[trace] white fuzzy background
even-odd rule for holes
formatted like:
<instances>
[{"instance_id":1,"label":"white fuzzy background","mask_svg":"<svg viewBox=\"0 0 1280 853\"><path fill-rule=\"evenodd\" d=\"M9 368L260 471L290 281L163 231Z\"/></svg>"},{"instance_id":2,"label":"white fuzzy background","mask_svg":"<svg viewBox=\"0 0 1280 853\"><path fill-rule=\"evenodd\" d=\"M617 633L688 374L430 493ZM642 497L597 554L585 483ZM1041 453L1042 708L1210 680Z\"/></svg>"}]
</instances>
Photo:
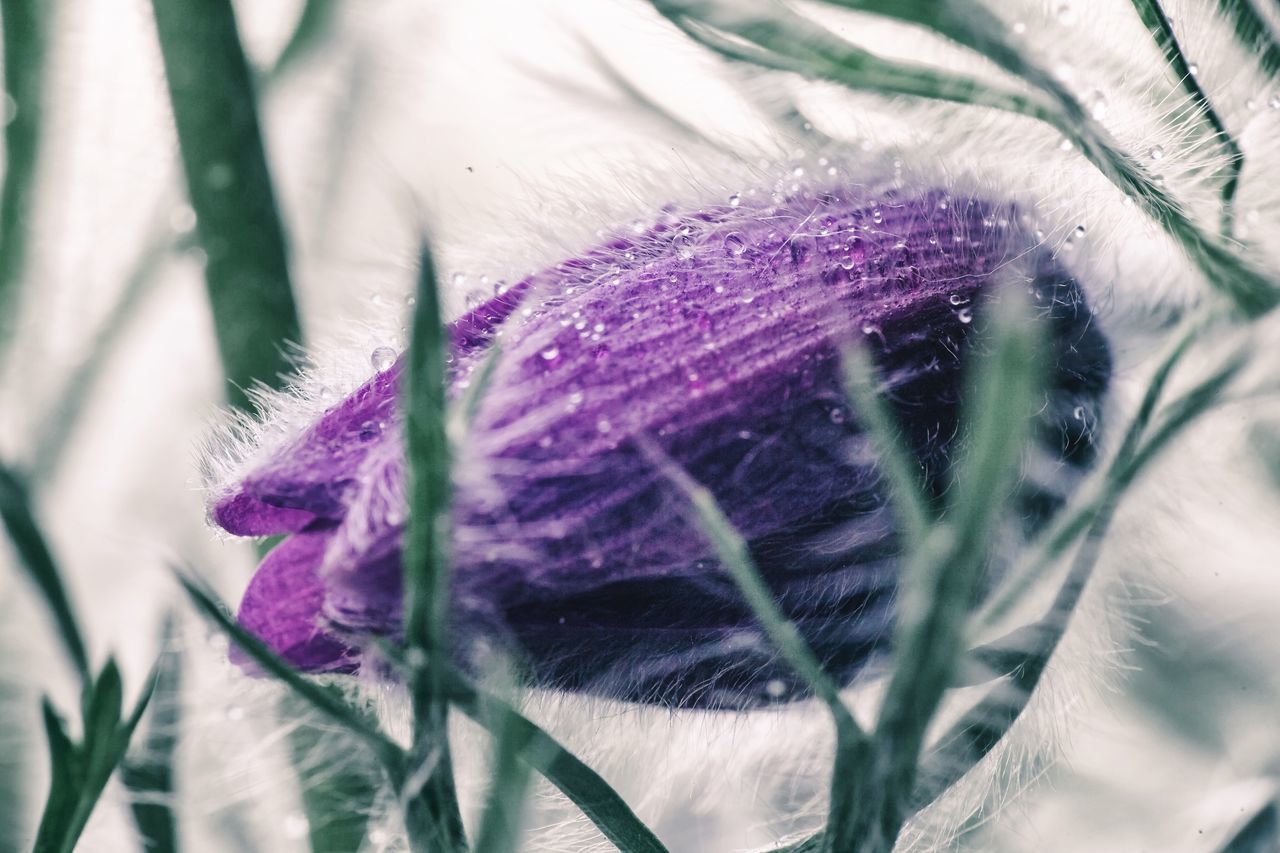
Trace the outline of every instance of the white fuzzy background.
<instances>
[{"instance_id":1,"label":"white fuzzy background","mask_svg":"<svg viewBox=\"0 0 1280 853\"><path fill-rule=\"evenodd\" d=\"M1121 424L1169 330L1164 318L1206 298L1208 290L1169 243L1053 133L1023 120L967 108L895 103L787 80L751 81L688 44L642 3L609 0L346 0L327 43L263 98L265 134L293 249L295 283L318 383L337 393L364 378L374 346L400 346L420 210L432 222L456 313L469 292L557 259L667 202L719 202L799 169L848 179L899 162L905 182L944 182L1015 199L1040 215L1047 243L1069 254L1118 356L1110 426ZM1211 851L1278 788L1280 762L1280 502L1245 441L1255 423L1280 423L1275 398L1244 388L1174 448L1130 496L1108 544L1098 584L1030 718L1021 724L995 790L978 782L907 835L923 850L943 846L960 820L977 827L960 845L971 850ZM64 567L96 661L116 653L134 691L154 656L164 613L184 612L187 688L177 803L187 850L305 850L298 795L287 772L273 686L246 680L225 664L225 646L184 607L169 571L175 560L196 567L234 602L256 560L251 544L219 538L206 524L198 450L217 416L222 382L196 254L169 255L109 358L57 470L38 486L38 510ZM0 378L0 455L27 461L49 430L50 409L120 292L144 245L190 228L149 4L135 0L61 0L56 6L44 169L16 354ZM828 735L822 714L806 706L738 716L650 711L535 694L528 709L614 782L676 853L754 849L813 819L823 789ZM1134 153L1156 150L1168 184L1202 212L1214 193L1194 177L1215 151L1168 118L1184 107L1127 0L992 0L992 9L1021 28L1039 58L1086 97ZM1260 256L1280 263L1280 92L1235 45L1207 2L1169 3L1199 75L1246 151L1240 225ZM36 708L40 691L71 709L76 692L38 598L0 548L0 677L21 689L0 711L0 763L16 767L5 790L26 795L30 826L7 828L0 845L30 837L48 776ZM839 33L889 54L995 73L905 29L851 17L831 19ZM594 831L549 792L540 792L529 818L531 851L606 849ZM250 57L267 65L287 38L301 5L281 0L236 4ZM137 850L122 789L113 783L79 847L86 851ZM796 99L819 130L847 144L824 150L771 129L771 113L784 96ZM481 788L485 740L461 724L457 733L470 811ZM679 123L638 107L600 69L601 58ZM1275 322L1258 337L1259 374L1275 368ZM374 833L371 850L395 841L391 827ZM397 700L387 699L388 724L396 724ZM1024 755L1059 756L1024 766ZM1065 244L1078 224L1087 236Z\"/></svg>"}]
</instances>

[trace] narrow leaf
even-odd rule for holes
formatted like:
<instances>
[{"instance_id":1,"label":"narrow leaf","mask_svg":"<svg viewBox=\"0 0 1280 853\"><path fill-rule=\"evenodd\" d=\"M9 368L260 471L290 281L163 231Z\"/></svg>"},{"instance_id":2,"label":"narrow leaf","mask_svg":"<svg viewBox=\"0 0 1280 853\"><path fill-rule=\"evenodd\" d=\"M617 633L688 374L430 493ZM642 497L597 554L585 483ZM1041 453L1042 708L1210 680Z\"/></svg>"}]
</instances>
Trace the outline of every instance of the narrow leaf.
<instances>
[{"instance_id":1,"label":"narrow leaf","mask_svg":"<svg viewBox=\"0 0 1280 853\"><path fill-rule=\"evenodd\" d=\"M6 351L14 330L18 300L26 269L35 208L43 123L49 6L46 0L0 0L4 91L0 93L0 124L4 129L5 168L0 173L0 356Z\"/></svg>"},{"instance_id":2,"label":"narrow leaf","mask_svg":"<svg viewBox=\"0 0 1280 853\"><path fill-rule=\"evenodd\" d=\"M152 0L189 196L197 218L197 236L206 256L205 277L231 404L243 409L250 406L248 391L257 381L276 387L290 367L283 350L288 342L301 343L300 326L291 288L285 232L278 211L260 130L255 89L238 34L231 0Z\"/></svg>"},{"instance_id":3,"label":"narrow leaf","mask_svg":"<svg viewBox=\"0 0 1280 853\"><path fill-rule=\"evenodd\" d=\"M504 719L505 736L512 739L521 757L566 795L622 853L667 853L666 849L649 828L643 824L619 794L596 772L566 749L544 731L505 703L477 689L460 676L453 675L449 682L450 699L463 713L483 726L492 727L498 719Z\"/></svg>"},{"instance_id":4,"label":"narrow leaf","mask_svg":"<svg viewBox=\"0 0 1280 853\"><path fill-rule=\"evenodd\" d=\"M87 653L61 575L44 537L32 513L29 496L25 486L14 472L0 462L0 517L26 571L43 595L54 617L63 644L83 683L88 684L90 680Z\"/></svg>"},{"instance_id":5,"label":"narrow leaf","mask_svg":"<svg viewBox=\"0 0 1280 853\"><path fill-rule=\"evenodd\" d=\"M130 793L133 817L142 843L143 853L176 853L178 846L177 824L171 805L174 794L174 760L178 742L181 713L181 680L183 657L176 644L174 621L171 617L166 619L162 637L153 699L141 743L127 758L121 770L121 778Z\"/></svg>"},{"instance_id":6,"label":"narrow leaf","mask_svg":"<svg viewBox=\"0 0 1280 853\"><path fill-rule=\"evenodd\" d=\"M425 777L414 781L420 789L402 792L411 844L443 853L464 848L465 842L453 778L447 731L448 700L444 690L448 664L449 586L447 544L449 534L450 478L449 446L446 431L445 374L445 338L435 268L429 248L424 241L406 373L404 411L409 505L410 509L404 544L405 640L411 665L409 674L414 720L412 762Z\"/></svg>"},{"instance_id":7,"label":"narrow leaf","mask_svg":"<svg viewBox=\"0 0 1280 853\"><path fill-rule=\"evenodd\" d=\"M201 582L179 571L176 578L198 610L225 633L269 675L284 683L298 696L316 710L350 731L366 743L388 768L398 767L401 759L400 749L359 714L318 685L306 679L273 652L259 639L244 629L229 616L224 606Z\"/></svg>"}]
</instances>

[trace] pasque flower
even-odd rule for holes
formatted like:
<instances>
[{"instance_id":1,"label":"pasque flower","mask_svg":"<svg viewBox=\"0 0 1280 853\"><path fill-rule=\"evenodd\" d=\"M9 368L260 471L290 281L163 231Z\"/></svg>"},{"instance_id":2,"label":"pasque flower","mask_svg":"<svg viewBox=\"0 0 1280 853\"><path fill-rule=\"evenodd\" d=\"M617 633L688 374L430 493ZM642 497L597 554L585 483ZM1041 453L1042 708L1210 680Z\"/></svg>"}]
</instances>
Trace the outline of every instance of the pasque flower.
<instances>
[{"instance_id":1,"label":"pasque flower","mask_svg":"<svg viewBox=\"0 0 1280 853\"><path fill-rule=\"evenodd\" d=\"M914 193L841 187L753 204L747 201L682 215L669 210L639 236L616 238L528 278L452 323L451 394L460 394L496 339L501 349L471 428L456 451L452 554L454 647L465 666L481 647L510 649L534 682L664 704L737 707L786 697L798 689L787 666L775 655L680 499L635 439L650 440L713 492L744 537L779 602L834 674L847 681L875 661L888 642L900 542L870 444L840 389L841 346L857 341L869 348L927 487L939 495L956 449L962 367L981 338L981 314L1003 288L1023 287L1046 319L1053 369L1031 459L1007 526L1015 538L1034 530L1057 506L1094 453L1092 440L1111 369L1107 346L1075 280L1029 236L1012 207L937 190ZM397 632L401 616L400 547L407 512L398 406L400 366L382 370L280 451L216 498L212 516L225 530L242 535L289 534L261 564L241 603L239 620L300 669L349 672L360 664L362 637Z\"/></svg>"}]
</instances>

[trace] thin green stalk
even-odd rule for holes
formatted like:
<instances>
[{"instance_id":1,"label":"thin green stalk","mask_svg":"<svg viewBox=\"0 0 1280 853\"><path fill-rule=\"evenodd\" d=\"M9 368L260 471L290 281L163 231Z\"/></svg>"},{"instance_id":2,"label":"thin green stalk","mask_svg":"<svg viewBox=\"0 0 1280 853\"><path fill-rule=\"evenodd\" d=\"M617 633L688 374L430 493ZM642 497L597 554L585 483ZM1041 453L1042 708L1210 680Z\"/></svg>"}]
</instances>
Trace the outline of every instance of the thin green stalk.
<instances>
[{"instance_id":1,"label":"thin green stalk","mask_svg":"<svg viewBox=\"0 0 1280 853\"><path fill-rule=\"evenodd\" d=\"M324 688L301 675L289 664L280 658L263 642L243 628L229 614L224 604L199 580L181 571L176 571L177 580L198 611L221 630L257 664L266 674L284 683L292 692L322 715L332 720L364 742L389 770L401 768L404 756L400 748L366 719Z\"/></svg>"},{"instance_id":2,"label":"thin green stalk","mask_svg":"<svg viewBox=\"0 0 1280 853\"><path fill-rule=\"evenodd\" d=\"M38 180L44 104L47 21L53 4L47 0L0 0L0 30L2 34L4 92L0 94L0 124L4 129L5 164L0 179L0 358L6 352L14 331L20 293L26 269L36 201L35 188Z\"/></svg>"},{"instance_id":3,"label":"thin green stalk","mask_svg":"<svg viewBox=\"0 0 1280 853\"><path fill-rule=\"evenodd\" d=\"M83 733L79 744L70 737L61 718L46 697L43 703L43 714L49 743L51 764L51 788L33 846L33 853L72 853L109 779L123 759L130 740L153 694L156 674L154 670L128 718L122 720L123 685L115 662L109 657L98 677L85 685L82 702Z\"/></svg>"},{"instance_id":4,"label":"thin green stalk","mask_svg":"<svg viewBox=\"0 0 1280 853\"><path fill-rule=\"evenodd\" d=\"M900 537L903 542L922 542L937 517L926 496L921 477L921 467L901 440L902 430L893 413L878 392L874 366L866 350L859 346L844 349L842 361L845 393L851 402L858 419L863 425L879 453L879 466L888 482L902 532Z\"/></svg>"},{"instance_id":5,"label":"thin green stalk","mask_svg":"<svg viewBox=\"0 0 1280 853\"><path fill-rule=\"evenodd\" d=\"M448 700L444 686L448 668L449 579L447 549L450 513L450 454L446 432L445 361L446 338L441 315L435 267L429 249L424 242L406 373L404 407L408 492L410 511L404 546L405 642L410 663L409 684L414 717L414 730L411 757L413 770L399 794L406 807L406 822L414 849L436 853L464 849L465 841L453 780L447 728Z\"/></svg>"},{"instance_id":6,"label":"thin green stalk","mask_svg":"<svg viewBox=\"0 0 1280 853\"><path fill-rule=\"evenodd\" d=\"M1174 370L1211 320L1202 318L1189 322L1156 368L1133 417L1095 493L1089 498L1078 502L1072 510L1060 516L1042 539L1030 560L1020 563L1010 571L971 619L970 638L975 638L1002 620L1065 551L1087 528L1106 503L1109 495L1121 487L1121 481L1132 468L1134 458Z\"/></svg>"},{"instance_id":7,"label":"thin green stalk","mask_svg":"<svg viewBox=\"0 0 1280 853\"><path fill-rule=\"evenodd\" d=\"M1234 201L1244 163L1243 152L1212 104L1182 51L1170 21L1158 0L1131 0L1141 20L1151 34L1164 55L1166 61L1184 89L1194 102L1214 136L1223 148L1226 159L1221 193L1222 201L1222 234L1227 237L1231 235L1234 216Z\"/></svg>"},{"instance_id":8,"label":"thin green stalk","mask_svg":"<svg viewBox=\"0 0 1280 853\"><path fill-rule=\"evenodd\" d=\"M1206 233L1189 216L1184 207L1118 146L1065 87L996 33L977 34L977 26L959 23L965 16L926 17L919 21L899 14L884 0L844 4L923 24L978 51L1034 87L1032 97L972 78L882 59L846 41L779 4L751 3L748 11L713 0L651 0L656 9L693 38L728 58L835 82L852 89L915 96L999 109L1044 122L1068 138L1099 171L1177 241L1212 286L1227 296L1245 317L1258 317L1280 303L1280 282L1272 272L1260 268L1217 235ZM965 13L978 7L964 3Z\"/></svg>"},{"instance_id":9,"label":"thin green stalk","mask_svg":"<svg viewBox=\"0 0 1280 853\"><path fill-rule=\"evenodd\" d=\"M1119 504L1129 486L1189 423L1211 408L1244 365L1243 353L1235 352L1205 379L1165 408L1150 435L1140 434L1114 482L1085 518L1087 532L1064 581L1044 617L1016 634L1022 642L1020 649L1006 641L1013 663L1006 682L993 688L985 698L946 732L922 764L921 781L912 798L918 805L932 801L996 745L1023 710L1067 628L1070 619L1091 577ZM1160 393L1159 387L1147 393L1152 407L1142 406L1149 413ZM1165 377L1158 377L1153 386L1163 386ZM1040 548L1042 552L1054 545L1052 539ZM1134 420L1147 423L1150 417L1141 416ZM1161 370L1167 367L1172 368L1172 361L1167 359ZM1046 558L1040 555L1034 563L1043 563Z\"/></svg>"},{"instance_id":10,"label":"thin green stalk","mask_svg":"<svg viewBox=\"0 0 1280 853\"><path fill-rule=\"evenodd\" d=\"M360 849L366 835L370 816L385 785L385 776L375 757L362 750L358 738L345 729L326 725L327 720L317 720L306 701L290 693L281 698L281 716L295 723L288 736L291 760L300 785L302 802L307 819L311 853L346 853ZM353 707L344 700L343 690L337 685L321 685L324 689L349 708L353 714L360 714L363 709ZM365 715L369 727L377 727L370 712Z\"/></svg>"},{"instance_id":11,"label":"thin green stalk","mask_svg":"<svg viewBox=\"0 0 1280 853\"><path fill-rule=\"evenodd\" d=\"M1252 0L1217 0L1217 7L1231 20L1237 40L1261 66L1268 76L1274 79L1280 77L1280 47L1267 20L1254 7Z\"/></svg>"},{"instance_id":12,"label":"thin green stalk","mask_svg":"<svg viewBox=\"0 0 1280 853\"><path fill-rule=\"evenodd\" d=\"M89 684L92 680L86 648L60 572L32 511L29 495L24 482L10 469L0 462L0 516L23 566L44 597L56 623L61 641L82 683Z\"/></svg>"},{"instance_id":13,"label":"thin green stalk","mask_svg":"<svg viewBox=\"0 0 1280 853\"><path fill-rule=\"evenodd\" d=\"M264 73L262 82L265 87L273 84L315 52L332 30L341 0L306 0L289 39L269 69Z\"/></svg>"},{"instance_id":14,"label":"thin green stalk","mask_svg":"<svg viewBox=\"0 0 1280 853\"><path fill-rule=\"evenodd\" d=\"M656 445L646 442L641 448L670 481L679 488L694 509L699 527L739 589L765 634L813 693L824 703L831 715L835 729L835 756L830 791L830 805L823 850L832 853L851 849L857 839L855 813L863 796L866 760L871 746L867 736L840 697L838 687L830 678L796 626L782 612L755 564L745 540L720 508L713 494L667 457Z\"/></svg>"},{"instance_id":15,"label":"thin green stalk","mask_svg":"<svg viewBox=\"0 0 1280 853\"><path fill-rule=\"evenodd\" d=\"M174 620L171 615L165 622L152 702L140 749L126 758L121 769L121 779L130 793L131 807L144 853L175 853L179 849L177 823L171 803L174 793L174 759L178 743L181 714L181 690L182 656L178 647Z\"/></svg>"},{"instance_id":16,"label":"thin green stalk","mask_svg":"<svg viewBox=\"0 0 1280 853\"><path fill-rule=\"evenodd\" d=\"M301 332L291 286L285 230L279 215L259 126L255 86L241 45L230 0L152 0L189 197L197 218L197 236L206 256L205 279L227 383L228 400L237 408L248 409L252 403L248 391L258 382L278 387L291 367L283 348L289 343L301 343Z\"/></svg>"},{"instance_id":17,"label":"thin green stalk","mask_svg":"<svg viewBox=\"0 0 1280 853\"><path fill-rule=\"evenodd\" d=\"M449 683L450 701L463 713L496 735L495 722L501 719L521 758L551 782L582 811L621 853L667 853L667 849L634 813L623 798L596 772L566 749L544 731L501 700L477 689L457 674L452 674Z\"/></svg>"},{"instance_id":18,"label":"thin green stalk","mask_svg":"<svg viewBox=\"0 0 1280 853\"><path fill-rule=\"evenodd\" d=\"M521 759L521 751L526 745L518 715L504 703L496 703L484 709L490 716L485 725L493 734L493 759L488 775L490 780L484 808L472 853L516 853L519 846L522 816L532 777L532 763Z\"/></svg>"},{"instance_id":19,"label":"thin green stalk","mask_svg":"<svg viewBox=\"0 0 1280 853\"><path fill-rule=\"evenodd\" d=\"M961 655L964 629L987 558L988 544L1007 497L1013 490L1041 383L1041 353L1037 343L1039 329L1023 303L1009 296L994 305L991 355L978 364L967 395L963 424L968 447L956 465L943 522L934 526L920 548L910 555L901 575L895 628L894 663L873 738L874 750L867 796L859 805L856 840L862 851L889 851L911 810L919 759L928 725L943 697Z\"/></svg>"}]
</instances>

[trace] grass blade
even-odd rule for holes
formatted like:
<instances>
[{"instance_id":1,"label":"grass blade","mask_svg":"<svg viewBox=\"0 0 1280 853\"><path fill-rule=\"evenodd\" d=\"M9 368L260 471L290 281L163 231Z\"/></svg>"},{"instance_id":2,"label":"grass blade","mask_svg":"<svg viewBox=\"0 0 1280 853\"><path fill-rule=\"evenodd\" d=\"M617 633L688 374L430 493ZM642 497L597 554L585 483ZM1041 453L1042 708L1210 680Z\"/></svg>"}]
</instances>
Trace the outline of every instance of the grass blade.
<instances>
[{"instance_id":1,"label":"grass blade","mask_svg":"<svg viewBox=\"0 0 1280 853\"><path fill-rule=\"evenodd\" d=\"M521 760L521 750L526 747L525 733L521 728L518 715L505 703L492 703L480 712L486 715L484 725L493 735L494 745L492 765L489 771L490 782L484 809L471 853L516 853L519 845L522 813L530 786L533 761Z\"/></svg>"},{"instance_id":2,"label":"grass blade","mask_svg":"<svg viewBox=\"0 0 1280 853\"><path fill-rule=\"evenodd\" d=\"M377 799L385 784L385 777L375 760L360 749L359 741L348 731L323 725L306 702L293 694L287 694L282 701L281 717L298 722L288 735L293 766L299 781L312 853L346 853L360 849ZM346 703L337 685L320 686L355 713L360 712ZM377 726L371 717L366 717L369 727Z\"/></svg>"},{"instance_id":3,"label":"grass blade","mask_svg":"<svg viewBox=\"0 0 1280 853\"><path fill-rule=\"evenodd\" d=\"M0 93L0 121L4 128L5 165L0 182L0 356L6 351L18 313L16 306L25 273L32 224L41 145L47 27L49 4L44 0L0 0L0 26L2 33L4 93Z\"/></svg>"},{"instance_id":4,"label":"grass blade","mask_svg":"<svg viewBox=\"0 0 1280 853\"><path fill-rule=\"evenodd\" d=\"M902 533L900 538L907 542L921 542L937 518L924 492L919 464L900 440L901 430L893 413L878 392L875 370L869 355L864 348L853 346L843 350L842 365L845 391L859 420L879 453L879 468L888 482Z\"/></svg>"},{"instance_id":5,"label":"grass blade","mask_svg":"<svg viewBox=\"0 0 1280 853\"><path fill-rule=\"evenodd\" d=\"M177 575L178 581L199 612L218 627L268 674L285 684L300 698L321 714L329 718L361 739L382 761L386 768L399 768L402 756L400 748L357 713L322 687L308 680L230 617L224 605L200 581L179 571Z\"/></svg>"},{"instance_id":6,"label":"grass blade","mask_svg":"<svg viewBox=\"0 0 1280 853\"><path fill-rule=\"evenodd\" d=\"M86 649L60 573L46 541L33 515L27 490L24 484L12 470L0 463L0 517L27 573L42 593L54 617L62 643L83 683L88 684L91 680Z\"/></svg>"},{"instance_id":7,"label":"grass blade","mask_svg":"<svg viewBox=\"0 0 1280 853\"><path fill-rule=\"evenodd\" d=\"M165 621L150 713L140 749L126 760L121 770L121 778L130 793L133 818L142 842L143 853L176 853L178 846L177 824L171 804L174 794L174 758L178 743L181 714L181 680L183 657L176 644L174 621L171 615Z\"/></svg>"},{"instance_id":8,"label":"grass blade","mask_svg":"<svg viewBox=\"0 0 1280 853\"><path fill-rule=\"evenodd\" d=\"M988 543L1007 497L1013 489L1040 386L1040 360L1036 325L1023 303L1008 294L993 306L991 356L975 364L977 375L971 378L963 419L967 446L954 471L947 514L909 558L901 574L895 632L895 661L874 734L872 768L866 796L860 801L854 840L866 851L889 851L909 813L925 734L959 661L965 625L987 558Z\"/></svg>"},{"instance_id":9,"label":"grass blade","mask_svg":"<svg viewBox=\"0 0 1280 853\"><path fill-rule=\"evenodd\" d=\"M1220 849L1220 853L1268 853L1280 847L1280 816L1275 801L1270 801L1259 809Z\"/></svg>"},{"instance_id":10,"label":"grass blade","mask_svg":"<svg viewBox=\"0 0 1280 853\"><path fill-rule=\"evenodd\" d=\"M445 692L448 658L449 581L447 555L450 503L449 446L446 432L445 365L446 337L442 320L435 268L429 248L424 242L407 365L404 402L409 518L404 543L405 636L414 722L411 789L401 791L411 842L434 853L463 849L465 842L453 779L447 732L448 699Z\"/></svg>"},{"instance_id":11,"label":"grass blade","mask_svg":"<svg viewBox=\"0 0 1280 853\"><path fill-rule=\"evenodd\" d=\"M831 804L824 839L824 850L835 852L851 849L856 842L855 810L863 794L865 765L869 743L866 735L839 696L838 687L829 677L795 625L781 611L755 565L746 542L720 508L710 490L695 481L650 442L640 448L691 503L701 530L713 547L719 560L732 577L768 638L830 712L835 729L836 745L830 794Z\"/></svg>"},{"instance_id":12,"label":"grass blade","mask_svg":"<svg viewBox=\"0 0 1280 853\"><path fill-rule=\"evenodd\" d=\"M974 3L960 3L946 16L928 12L929 6L916 2L900 5L878 0L844 0L838 4L923 25L980 53L1033 86L1032 96L970 78L922 66L885 60L856 46L780 4L754 0L746 9L717 0L650 0L657 10L692 38L731 59L835 82L848 88L890 95L908 95L998 109L1041 121L1066 136L1099 171L1177 241L1211 287L1217 288L1245 317L1258 317L1280 304L1280 281L1274 272L1260 267L1219 236L1205 232L1192 220L1182 204L1152 178L1142 165L1123 151L1066 87L1002 36L1003 26L989 27L988 21L999 22Z\"/></svg>"},{"instance_id":13,"label":"grass blade","mask_svg":"<svg viewBox=\"0 0 1280 853\"><path fill-rule=\"evenodd\" d=\"M479 690L455 673L449 680L450 699L461 712L492 731L496 721L504 720L505 736L510 738L520 757L556 786L599 828L602 834L623 853L667 853L666 849L649 828L643 824L623 799L600 775L562 746L543 730L505 703Z\"/></svg>"},{"instance_id":14,"label":"grass blade","mask_svg":"<svg viewBox=\"0 0 1280 853\"><path fill-rule=\"evenodd\" d=\"M205 277L227 383L228 400L242 410L250 407L248 391L256 381L277 387L290 366L282 348L289 342L301 343L300 326L291 288L285 232L278 213L259 125L255 89L237 31L231 0L152 0L190 201L196 214L197 237L206 255Z\"/></svg>"},{"instance_id":15,"label":"grass blade","mask_svg":"<svg viewBox=\"0 0 1280 853\"><path fill-rule=\"evenodd\" d=\"M1231 231L1234 201L1244 163L1243 153L1235 139L1228 130L1207 96L1179 45L1170 20L1157 0L1131 0L1139 17L1152 35L1163 54L1168 65L1184 90L1196 105L1212 136L1218 140L1226 156L1221 194L1223 233L1229 235Z\"/></svg>"},{"instance_id":16,"label":"grass blade","mask_svg":"<svg viewBox=\"0 0 1280 853\"><path fill-rule=\"evenodd\" d=\"M331 30L341 0L306 0L296 24L287 42L264 77L263 84L268 85L282 77L310 55L320 46Z\"/></svg>"},{"instance_id":17,"label":"grass blade","mask_svg":"<svg viewBox=\"0 0 1280 853\"><path fill-rule=\"evenodd\" d=\"M121 722L123 688L118 669L113 660L108 659L97 679L85 688L83 706L83 742L77 746L68 735L60 718L46 699L43 707L53 770L50 792L34 845L34 853L72 853L111 776L122 761L133 733L153 694L156 675L153 671L129 718Z\"/></svg>"}]
</instances>

